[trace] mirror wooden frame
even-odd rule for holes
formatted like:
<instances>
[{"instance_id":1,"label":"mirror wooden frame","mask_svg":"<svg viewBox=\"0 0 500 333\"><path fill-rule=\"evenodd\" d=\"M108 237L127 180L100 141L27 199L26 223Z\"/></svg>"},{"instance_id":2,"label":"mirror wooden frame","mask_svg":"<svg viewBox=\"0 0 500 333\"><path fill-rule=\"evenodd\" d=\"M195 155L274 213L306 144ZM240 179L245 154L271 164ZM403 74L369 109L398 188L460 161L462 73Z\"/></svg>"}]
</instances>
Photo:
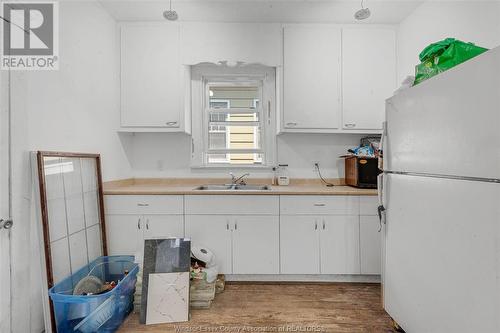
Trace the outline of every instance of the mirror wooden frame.
<instances>
[{"instance_id":1,"label":"mirror wooden frame","mask_svg":"<svg viewBox=\"0 0 500 333\"><path fill-rule=\"evenodd\" d=\"M106 228L104 208L103 187L100 154L66 152L36 151L37 160L38 182L40 199L41 217L44 246L45 265L47 278L47 290L54 286L54 279L51 250L50 245L48 202L46 193L47 185L44 171L45 167L44 158L47 157L74 158L82 158L95 159L96 167L96 175L98 198L99 218L100 220L102 255L107 256ZM50 316L52 331L56 333L56 327L55 316L52 301L49 297Z\"/></svg>"}]
</instances>

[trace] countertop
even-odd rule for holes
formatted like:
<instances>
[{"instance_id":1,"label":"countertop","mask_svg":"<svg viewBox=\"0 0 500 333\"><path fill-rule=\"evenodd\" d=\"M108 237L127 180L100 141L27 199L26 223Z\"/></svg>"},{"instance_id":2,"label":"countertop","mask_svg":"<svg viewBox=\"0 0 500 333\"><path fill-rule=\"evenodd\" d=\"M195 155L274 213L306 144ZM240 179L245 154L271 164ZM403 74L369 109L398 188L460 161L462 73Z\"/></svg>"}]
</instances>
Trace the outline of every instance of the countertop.
<instances>
[{"instance_id":1,"label":"countertop","mask_svg":"<svg viewBox=\"0 0 500 333\"><path fill-rule=\"evenodd\" d=\"M327 187L319 181L314 179L295 179L287 186L270 186L271 190L257 191L220 191L198 190L194 189L198 186L206 184L221 184L228 183L228 179L197 179L191 178L149 179L129 179L107 182L103 184L104 195L354 195L358 196L371 195L377 195L377 189L362 189L346 186L341 179L329 179L328 181L336 185L332 187ZM269 184L272 182L268 179L249 179L248 184Z\"/></svg>"}]
</instances>

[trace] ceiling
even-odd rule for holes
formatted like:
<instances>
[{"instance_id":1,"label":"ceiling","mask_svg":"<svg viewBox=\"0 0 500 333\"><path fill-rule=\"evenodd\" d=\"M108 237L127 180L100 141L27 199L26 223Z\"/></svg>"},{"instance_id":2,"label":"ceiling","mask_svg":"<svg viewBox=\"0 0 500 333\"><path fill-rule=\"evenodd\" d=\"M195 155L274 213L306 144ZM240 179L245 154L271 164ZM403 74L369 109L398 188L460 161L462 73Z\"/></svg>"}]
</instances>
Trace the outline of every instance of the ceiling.
<instances>
[{"instance_id":1,"label":"ceiling","mask_svg":"<svg viewBox=\"0 0 500 333\"><path fill-rule=\"evenodd\" d=\"M360 0L173 0L171 7L179 13L179 21L233 22L272 22L295 23L351 23L360 22L353 18L354 12L360 8ZM100 0L105 9L118 21L164 21L162 14L169 6L169 0ZM365 7L369 7L372 13L370 18L361 22L376 24L395 24L400 22L424 1L402 0L385 1L381 0L364 0Z\"/></svg>"}]
</instances>

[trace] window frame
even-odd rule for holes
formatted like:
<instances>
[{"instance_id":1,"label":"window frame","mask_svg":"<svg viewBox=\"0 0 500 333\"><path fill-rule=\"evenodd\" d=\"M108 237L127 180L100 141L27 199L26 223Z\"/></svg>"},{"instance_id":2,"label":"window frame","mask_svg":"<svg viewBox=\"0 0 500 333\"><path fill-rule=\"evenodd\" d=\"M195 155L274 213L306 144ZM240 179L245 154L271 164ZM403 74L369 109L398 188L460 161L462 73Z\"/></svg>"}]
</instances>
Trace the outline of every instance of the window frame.
<instances>
[{"instance_id":1,"label":"window frame","mask_svg":"<svg viewBox=\"0 0 500 333\"><path fill-rule=\"evenodd\" d=\"M213 87L257 87L258 91L258 100L262 100L263 94L263 83L261 79L251 80L247 78L242 78L234 77L222 79L218 77L214 78L205 76L204 81L205 94L203 111L204 147L204 155L203 157L205 165L218 165L218 163L209 163L208 158L208 154L253 154L254 157L259 154L263 154L263 165L266 158L265 148L263 145L265 141L265 124L263 114L263 109L260 107L254 109L248 108L232 108L229 102L229 108L223 109L210 107L210 89ZM224 126L239 126L249 126L254 125L260 127L259 140L260 148L246 149L233 149L229 148L221 149L216 149L210 148L210 113L219 113L224 112L226 115L257 113L260 120L246 123L228 122ZM229 139L231 134L228 127L226 127L227 138ZM254 165L262 165L260 164L242 164L247 166ZM255 140L257 134L255 132L253 135ZM255 105L255 99L253 99L253 105ZM234 164L227 163L233 167ZM229 157L227 160L230 161Z\"/></svg>"},{"instance_id":2,"label":"window frame","mask_svg":"<svg viewBox=\"0 0 500 333\"><path fill-rule=\"evenodd\" d=\"M192 65L192 118L193 122L192 133L192 145L191 168L219 168L224 169L247 168L269 168L275 165L276 152L276 68L259 65L250 65L238 67L232 67L210 64ZM224 112L228 114L243 113L258 113L259 120L255 122L260 128L260 133L253 133L260 136L260 149L209 149L210 112ZM257 109L244 108L224 109L210 108L210 87L218 86L255 86L259 87L258 104L254 98L253 104ZM208 163L208 153L219 153L223 154L232 153L254 154L254 159L258 154L262 154L262 164L231 164L229 158L227 163Z\"/></svg>"},{"instance_id":3,"label":"window frame","mask_svg":"<svg viewBox=\"0 0 500 333\"><path fill-rule=\"evenodd\" d=\"M208 131L207 132L206 136L208 137L211 133L217 133L216 131L212 131L210 124L211 120L210 119L210 114L205 114L204 112L204 117L208 117L208 120L204 120L204 123L208 121L208 127L204 125L204 130ZM213 101L220 103L226 103L226 109L231 109L230 100L226 99L218 99L210 100L210 94L209 96L209 104ZM230 133L227 131L227 127L225 131L219 131L224 133L225 135L226 143L228 139L229 141L230 139ZM220 159L222 164L224 162L228 163L231 161L227 158L227 154L225 159ZM207 142L208 145L208 138L206 138ZM222 126L220 125L215 125L218 126Z\"/></svg>"}]
</instances>

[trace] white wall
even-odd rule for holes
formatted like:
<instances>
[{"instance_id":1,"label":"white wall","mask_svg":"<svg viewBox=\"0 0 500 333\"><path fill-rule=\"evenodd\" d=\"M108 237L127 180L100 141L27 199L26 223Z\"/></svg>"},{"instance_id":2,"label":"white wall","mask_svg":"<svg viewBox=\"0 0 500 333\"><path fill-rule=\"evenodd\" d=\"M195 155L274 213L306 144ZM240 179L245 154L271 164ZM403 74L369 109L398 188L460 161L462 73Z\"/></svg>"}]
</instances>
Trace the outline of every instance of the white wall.
<instances>
[{"instance_id":1,"label":"white wall","mask_svg":"<svg viewBox=\"0 0 500 333\"><path fill-rule=\"evenodd\" d=\"M93 152L101 152L105 179L124 178L130 175L130 166L125 156L120 139L114 130L119 123L119 59L116 23L96 1L80 1L62 2L60 4L59 26L60 48L60 70L53 71L12 72L11 89L11 102L13 142L13 217L15 223L11 235L13 281L12 332L40 332L43 328L40 274L40 261L37 234L38 221L35 214L29 152L33 150L47 150Z\"/></svg>"},{"instance_id":2,"label":"white wall","mask_svg":"<svg viewBox=\"0 0 500 333\"><path fill-rule=\"evenodd\" d=\"M45 72L39 71L23 74L19 79L23 86L13 87L14 97L24 98L30 96L24 101L27 114L27 134L29 138L29 148L35 150L50 150L92 152L99 152L102 156L104 179L112 179L128 176L130 169L124 154L120 139L115 130L119 124L119 48L116 23L97 1L60 2L60 70Z\"/></svg>"},{"instance_id":3,"label":"white wall","mask_svg":"<svg viewBox=\"0 0 500 333\"><path fill-rule=\"evenodd\" d=\"M164 133L138 133L134 135L124 134L131 137L132 145L127 145L126 152L132 166L134 177L228 177L229 170L190 169L190 158L191 140L190 136L184 134ZM342 134L284 134L277 137L278 163L289 164L290 176L294 178L313 178L317 176L313 169L313 162L320 162L323 176L329 178L341 178L344 174L344 168L343 161L337 157L346 153L348 149L358 145L362 135ZM252 177L270 177L271 173L267 170L251 169L245 171L250 171ZM235 167L234 172L238 172Z\"/></svg>"},{"instance_id":4,"label":"white wall","mask_svg":"<svg viewBox=\"0 0 500 333\"><path fill-rule=\"evenodd\" d=\"M418 55L426 46L434 42L450 37L473 43L488 48L493 48L500 45L500 1L427 1L421 5L411 14L400 23L398 33L398 77L400 82L408 75L414 75L414 66L419 63Z\"/></svg>"}]
</instances>

